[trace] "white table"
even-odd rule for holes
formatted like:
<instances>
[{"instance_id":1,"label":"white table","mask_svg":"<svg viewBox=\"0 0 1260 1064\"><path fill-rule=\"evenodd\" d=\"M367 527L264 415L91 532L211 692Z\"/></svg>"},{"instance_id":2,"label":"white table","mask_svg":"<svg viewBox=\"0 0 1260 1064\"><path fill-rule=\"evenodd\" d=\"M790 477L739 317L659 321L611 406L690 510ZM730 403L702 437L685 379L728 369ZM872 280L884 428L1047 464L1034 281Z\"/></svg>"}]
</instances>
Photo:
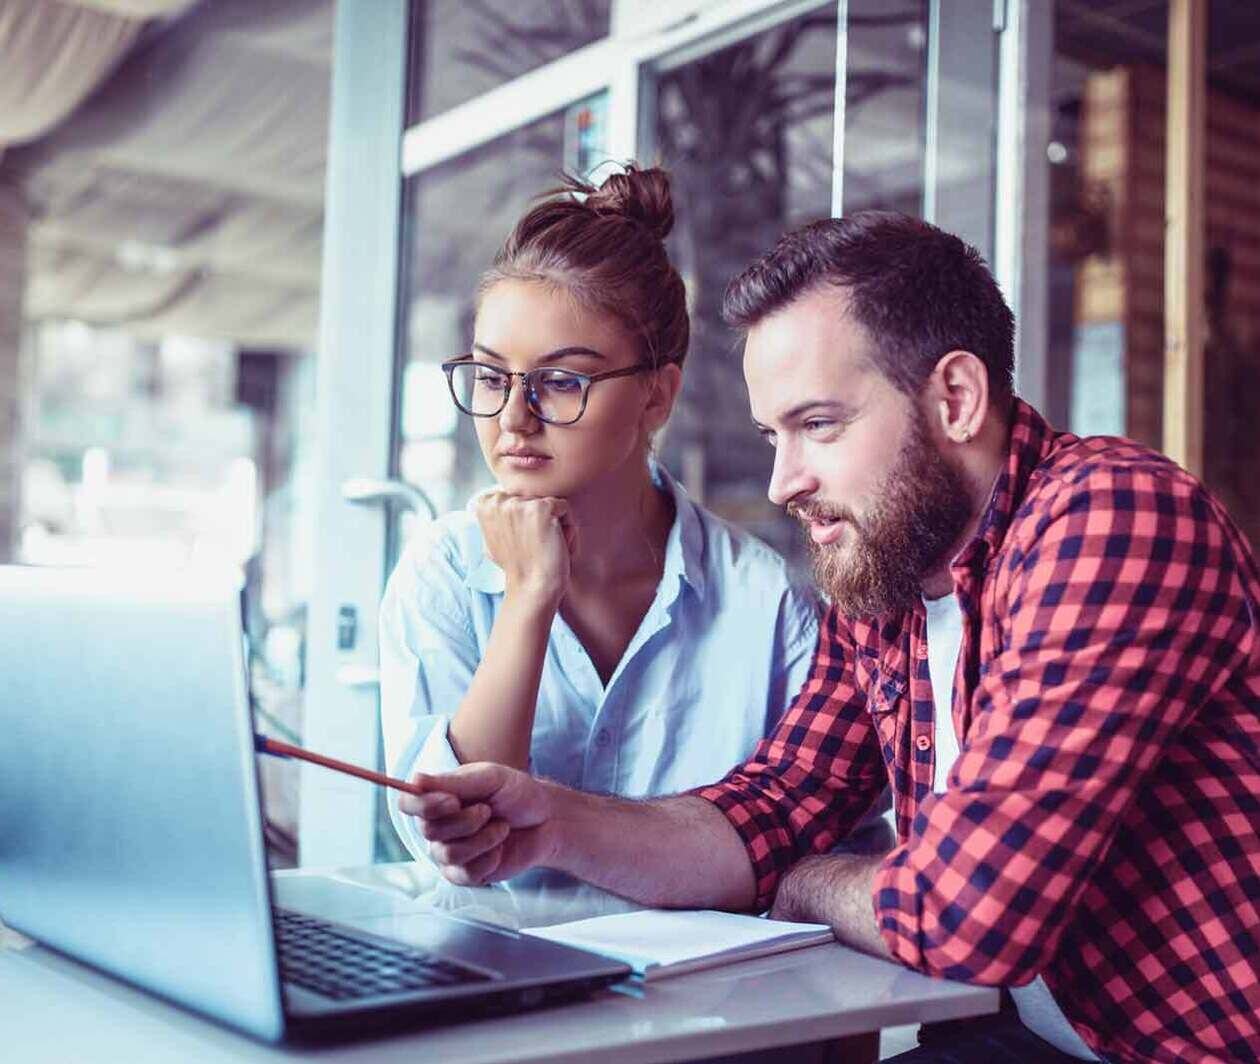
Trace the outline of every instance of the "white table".
<instances>
[{"instance_id":1,"label":"white table","mask_svg":"<svg viewBox=\"0 0 1260 1064\"><path fill-rule=\"evenodd\" d=\"M579 1004L436 1028L356 1044L311 1048L265 1046L122 984L42 948L0 931L0 1041L4 1058L17 1064L74 1061L236 1062L308 1057L340 1062L478 1064L537 1061L649 1062L683 1060L833 1039L890 1026L951 1019L997 1011L998 991L928 978L838 945L815 947L628 988L610 990ZM631 908L629 903L583 885L545 880L509 890L453 888L417 874L414 866L377 866L367 869L275 874L274 883L279 903L399 937L435 907L498 923L528 926Z\"/></svg>"}]
</instances>

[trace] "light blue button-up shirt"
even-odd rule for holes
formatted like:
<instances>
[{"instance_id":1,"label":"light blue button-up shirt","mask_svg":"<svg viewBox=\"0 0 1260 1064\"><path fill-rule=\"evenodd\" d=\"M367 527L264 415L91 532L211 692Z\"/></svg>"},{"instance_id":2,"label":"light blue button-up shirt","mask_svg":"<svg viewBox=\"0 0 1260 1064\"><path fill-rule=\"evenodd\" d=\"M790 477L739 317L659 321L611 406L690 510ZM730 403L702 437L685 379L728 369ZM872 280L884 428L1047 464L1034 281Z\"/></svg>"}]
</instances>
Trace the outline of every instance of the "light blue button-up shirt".
<instances>
[{"instance_id":1,"label":"light blue button-up shirt","mask_svg":"<svg viewBox=\"0 0 1260 1064\"><path fill-rule=\"evenodd\" d=\"M533 773L585 791L642 797L679 792L717 780L751 753L758 741L771 732L807 676L817 639L819 602L811 588L793 581L783 559L766 545L697 506L677 483L658 467L658 483L673 496L677 513L667 541L662 577L652 603L606 687L578 638L558 612L552 624L540 685L530 753ZM471 503L466 511L447 514L416 534L390 578L381 608L381 708L387 763L396 776L451 770L459 763L446 737L449 720L467 692L504 599L504 572L488 557ZM393 790L388 803L395 827L413 855L427 860L427 847L412 818L400 813Z\"/></svg>"}]
</instances>

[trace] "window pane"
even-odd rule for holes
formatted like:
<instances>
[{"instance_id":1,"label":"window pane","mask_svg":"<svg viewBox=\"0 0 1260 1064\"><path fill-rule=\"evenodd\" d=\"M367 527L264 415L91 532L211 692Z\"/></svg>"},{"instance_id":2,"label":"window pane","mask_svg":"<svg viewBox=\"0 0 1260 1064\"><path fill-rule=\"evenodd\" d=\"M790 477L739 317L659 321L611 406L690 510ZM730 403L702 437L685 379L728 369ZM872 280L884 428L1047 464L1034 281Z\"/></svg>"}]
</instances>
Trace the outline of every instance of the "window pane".
<instances>
[{"instance_id":1,"label":"window pane","mask_svg":"<svg viewBox=\"0 0 1260 1064\"><path fill-rule=\"evenodd\" d=\"M721 297L728 281L788 228L829 214L831 201L836 19L832 5L664 74L658 83L657 143L664 162L674 176L677 219L670 250L687 283L692 309L692 342L686 365L684 391L659 447L665 461L707 506L758 534L792 557L803 557L804 545L795 524L765 498L773 455L752 429L736 336L720 322Z\"/></svg>"},{"instance_id":2,"label":"window pane","mask_svg":"<svg viewBox=\"0 0 1260 1064\"><path fill-rule=\"evenodd\" d=\"M409 125L435 116L609 34L611 0L540 0L526 5L512 0L417 0L413 7L412 33L415 44L409 109Z\"/></svg>"},{"instance_id":3,"label":"window pane","mask_svg":"<svg viewBox=\"0 0 1260 1064\"><path fill-rule=\"evenodd\" d=\"M886 0L850 0L847 27L844 151L842 208L845 213L867 208L895 210L917 215L922 212L924 168L924 127L926 74L927 4L902 1L894 13Z\"/></svg>"}]
</instances>

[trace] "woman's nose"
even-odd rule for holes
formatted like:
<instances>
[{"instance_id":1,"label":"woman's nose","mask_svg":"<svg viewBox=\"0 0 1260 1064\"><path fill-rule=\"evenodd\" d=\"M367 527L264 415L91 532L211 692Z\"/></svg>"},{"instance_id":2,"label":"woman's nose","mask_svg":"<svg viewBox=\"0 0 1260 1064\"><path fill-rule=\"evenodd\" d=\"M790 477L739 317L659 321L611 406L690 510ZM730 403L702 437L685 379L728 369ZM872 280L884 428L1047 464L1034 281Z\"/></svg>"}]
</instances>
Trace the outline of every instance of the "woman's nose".
<instances>
[{"instance_id":1,"label":"woman's nose","mask_svg":"<svg viewBox=\"0 0 1260 1064\"><path fill-rule=\"evenodd\" d=\"M514 432L530 431L538 426L539 421L527 403L527 388L525 382L518 378L514 378L505 404L499 415L499 419L501 431Z\"/></svg>"}]
</instances>

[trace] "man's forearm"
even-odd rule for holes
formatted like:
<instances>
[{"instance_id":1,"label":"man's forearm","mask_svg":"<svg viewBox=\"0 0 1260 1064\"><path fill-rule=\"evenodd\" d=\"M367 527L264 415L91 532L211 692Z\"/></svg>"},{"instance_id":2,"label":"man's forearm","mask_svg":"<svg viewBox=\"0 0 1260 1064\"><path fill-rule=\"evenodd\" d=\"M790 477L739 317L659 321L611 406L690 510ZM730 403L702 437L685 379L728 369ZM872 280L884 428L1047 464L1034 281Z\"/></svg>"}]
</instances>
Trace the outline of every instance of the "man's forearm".
<instances>
[{"instance_id":1,"label":"man's forearm","mask_svg":"<svg viewBox=\"0 0 1260 1064\"><path fill-rule=\"evenodd\" d=\"M882 862L882 856L836 855L806 857L790 869L780 882L771 915L779 919L825 923L833 927L839 942L883 958L891 956L879 931L874 912L873 889L875 875Z\"/></svg>"},{"instance_id":2,"label":"man's forearm","mask_svg":"<svg viewBox=\"0 0 1260 1064\"><path fill-rule=\"evenodd\" d=\"M687 795L642 802L588 794L556 786L553 795L553 848L549 865L622 896L654 907L749 909L755 900L755 882L749 858L740 836L717 808L704 799Z\"/></svg>"}]
</instances>

